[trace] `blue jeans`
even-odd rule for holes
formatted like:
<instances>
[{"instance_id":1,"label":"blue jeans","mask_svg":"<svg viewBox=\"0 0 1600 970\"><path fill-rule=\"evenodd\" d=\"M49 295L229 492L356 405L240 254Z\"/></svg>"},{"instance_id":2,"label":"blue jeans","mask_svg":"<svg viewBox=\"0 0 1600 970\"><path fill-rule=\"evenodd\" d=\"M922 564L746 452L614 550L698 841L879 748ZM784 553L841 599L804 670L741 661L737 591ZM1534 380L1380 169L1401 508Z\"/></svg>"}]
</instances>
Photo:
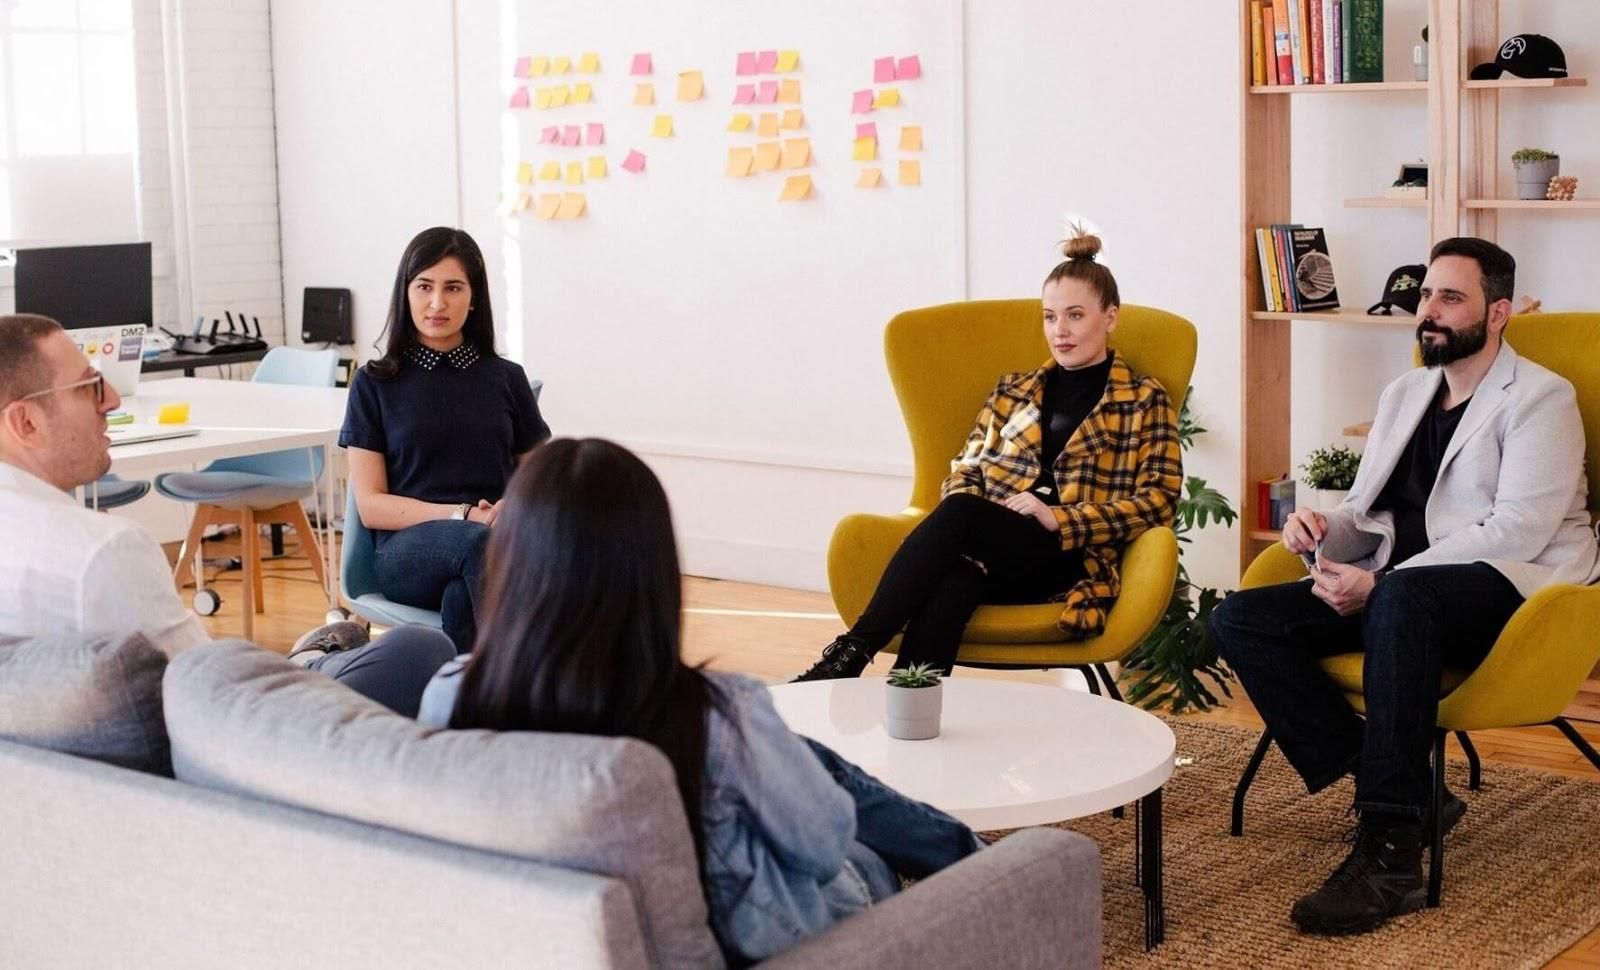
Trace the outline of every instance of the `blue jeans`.
<instances>
[{"instance_id":1,"label":"blue jeans","mask_svg":"<svg viewBox=\"0 0 1600 970\"><path fill-rule=\"evenodd\" d=\"M309 664L308 668L324 673L338 682L408 718L416 718L421 697L426 685L439 669L456 655L455 644L440 631L420 625L409 625L395 628L358 648L329 654Z\"/></svg>"},{"instance_id":2,"label":"blue jeans","mask_svg":"<svg viewBox=\"0 0 1600 970\"><path fill-rule=\"evenodd\" d=\"M432 520L389 534L376 546L374 567L380 593L396 603L440 612L444 632L454 643L458 653L470 653L476 637L475 605L479 597L484 549L490 529L481 523L453 520Z\"/></svg>"},{"instance_id":3,"label":"blue jeans","mask_svg":"<svg viewBox=\"0 0 1600 970\"><path fill-rule=\"evenodd\" d=\"M1443 666L1474 668L1487 656L1501 630L1524 600L1510 581L1488 564L1476 563L1398 569L1380 580L1362 612L1343 618L1312 594L1308 580L1239 591L1229 594L1210 616L1211 631L1227 664L1235 671L1283 754L1315 794L1355 769L1357 810L1422 819L1432 799L1431 758ZM1317 662L1325 656L1362 651L1365 723Z\"/></svg>"},{"instance_id":4,"label":"blue jeans","mask_svg":"<svg viewBox=\"0 0 1600 970\"><path fill-rule=\"evenodd\" d=\"M899 890L899 876L923 879L977 851L982 845L968 826L938 809L909 798L880 782L824 745L807 738L802 738L826 770L855 801L857 828L855 843L847 850L847 856L866 881L873 901L880 901Z\"/></svg>"}]
</instances>

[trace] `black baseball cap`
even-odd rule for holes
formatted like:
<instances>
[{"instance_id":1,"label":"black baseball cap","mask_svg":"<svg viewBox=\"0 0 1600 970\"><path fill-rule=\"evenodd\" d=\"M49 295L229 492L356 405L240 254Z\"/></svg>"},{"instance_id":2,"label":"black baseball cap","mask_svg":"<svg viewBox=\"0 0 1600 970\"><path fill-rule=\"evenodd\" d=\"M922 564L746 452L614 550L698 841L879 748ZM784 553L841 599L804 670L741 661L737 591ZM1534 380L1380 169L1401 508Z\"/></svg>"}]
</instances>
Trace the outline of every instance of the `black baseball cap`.
<instances>
[{"instance_id":1,"label":"black baseball cap","mask_svg":"<svg viewBox=\"0 0 1600 970\"><path fill-rule=\"evenodd\" d=\"M1427 266L1420 264L1400 266L1390 274L1380 301L1368 309L1368 315L1391 314L1397 307L1409 314L1416 315L1420 302L1420 288L1425 277Z\"/></svg>"},{"instance_id":2,"label":"black baseball cap","mask_svg":"<svg viewBox=\"0 0 1600 970\"><path fill-rule=\"evenodd\" d=\"M1494 61L1476 66L1469 75L1472 80L1496 80L1504 74L1525 78L1564 78L1568 76L1566 60L1561 47L1548 37L1537 34L1520 34L1507 39L1499 48Z\"/></svg>"}]
</instances>

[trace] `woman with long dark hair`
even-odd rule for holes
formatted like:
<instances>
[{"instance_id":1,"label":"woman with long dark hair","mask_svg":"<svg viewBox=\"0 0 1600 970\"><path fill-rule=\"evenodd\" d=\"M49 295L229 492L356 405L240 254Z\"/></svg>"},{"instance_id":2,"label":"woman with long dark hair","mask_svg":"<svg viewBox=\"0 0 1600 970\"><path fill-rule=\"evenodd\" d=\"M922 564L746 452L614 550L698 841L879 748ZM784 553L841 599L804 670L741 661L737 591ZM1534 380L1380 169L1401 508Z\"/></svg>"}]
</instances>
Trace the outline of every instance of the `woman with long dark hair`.
<instances>
[{"instance_id":1,"label":"woman with long dark hair","mask_svg":"<svg viewBox=\"0 0 1600 970\"><path fill-rule=\"evenodd\" d=\"M436 226L419 234L406 246L395 277L386 326L383 356L360 369L351 384L347 413L338 443L348 449L350 482L362 521L376 536L375 572L379 591L394 602L441 612L443 629L461 653L470 650L476 633L476 611L484 543L498 513L500 497L519 459L549 435L523 367L495 353L495 331L484 259L475 241L464 231Z\"/></svg>"},{"instance_id":2,"label":"woman with long dark hair","mask_svg":"<svg viewBox=\"0 0 1600 970\"><path fill-rule=\"evenodd\" d=\"M762 960L895 892L899 875L922 878L970 854L980 844L961 822L883 786L826 748L793 735L777 715L766 688L752 680L685 665L680 650L682 584L668 502L658 481L640 459L610 441L558 439L539 448L513 477L488 547L482 630L473 654L448 663L428 686L418 720L452 728L553 731L636 738L658 747L673 765L699 856L714 932L735 960Z\"/></svg>"}]
</instances>

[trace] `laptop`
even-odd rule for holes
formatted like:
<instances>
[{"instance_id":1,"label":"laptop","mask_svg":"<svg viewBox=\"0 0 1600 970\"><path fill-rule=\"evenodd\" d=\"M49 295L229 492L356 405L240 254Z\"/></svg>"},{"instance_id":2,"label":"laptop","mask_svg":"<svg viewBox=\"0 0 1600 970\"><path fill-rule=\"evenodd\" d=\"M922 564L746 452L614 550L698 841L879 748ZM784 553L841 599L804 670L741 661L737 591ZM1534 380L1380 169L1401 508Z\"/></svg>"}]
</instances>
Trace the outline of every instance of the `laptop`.
<instances>
[{"instance_id":1,"label":"laptop","mask_svg":"<svg viewBox=\"0 0 1600 970\"><path fill-rule=\"evenodd\" d=\"M71 329L65 331L117 392L120 396L129 397L136 395L142 364L142 353L146 324L129 324L125 325Z\"/></svg>"},{"instance_id":2,"label":"laptop","mask_svg":"<svg viewBox=\"0 0 1600 970\"><path fill-rule=\"evenodd\" d=\"M180 425L166 425L146 423L131 423L107 427L106 433L112 446L124 445L192 436L199 434L199 429Z\"/></svg>"}]
</instances>

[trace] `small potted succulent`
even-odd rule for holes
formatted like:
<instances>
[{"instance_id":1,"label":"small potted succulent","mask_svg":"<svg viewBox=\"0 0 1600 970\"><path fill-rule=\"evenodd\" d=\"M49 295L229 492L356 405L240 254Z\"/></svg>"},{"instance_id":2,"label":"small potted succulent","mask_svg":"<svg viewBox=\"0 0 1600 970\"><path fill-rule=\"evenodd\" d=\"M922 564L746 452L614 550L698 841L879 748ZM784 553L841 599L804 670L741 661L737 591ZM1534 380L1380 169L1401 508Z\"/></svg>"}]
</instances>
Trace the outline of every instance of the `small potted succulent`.
<instances>
[{"instance_id":1,"label":"small potted succulent","mask_svg":"<svg viewBox=\"0 0 1600 970\"><path fill-rule=\"evenodd\" d=\"M907 740L921 740L935 738L939 735L942 706L942 684L939 672L927 664L918 664L894 669L888 675L886 690L886 731L891 738Z\"/></svg>"},{"instance_id":2,"label":"small potted succulent","mask_svg":"<svg viewBox=\"0 0 1600 970\"><path fill-rule=\"evenodd\" d=\"M1355 480L1361 457L1358 453L1342 445L1332 445L1326 448L1313 449L1300 469L1304 472L1304 482L1311 491L1311 500L1307 506L1324 511L1332 509L1344 501Z\"/></svg>"},{"instance_id":3,"label":"small potted succulent","mask_svg":"<svg viewBox=\"0 0 1600 970\"><path fill-rule=\"evenodd\" d=\"M1519 200L1544 200L1551 179L1560 173L1560 155L1542 149L1532 148L1522 148L1513 153L1512 157Z\"/></svg>"}]
</instances>

